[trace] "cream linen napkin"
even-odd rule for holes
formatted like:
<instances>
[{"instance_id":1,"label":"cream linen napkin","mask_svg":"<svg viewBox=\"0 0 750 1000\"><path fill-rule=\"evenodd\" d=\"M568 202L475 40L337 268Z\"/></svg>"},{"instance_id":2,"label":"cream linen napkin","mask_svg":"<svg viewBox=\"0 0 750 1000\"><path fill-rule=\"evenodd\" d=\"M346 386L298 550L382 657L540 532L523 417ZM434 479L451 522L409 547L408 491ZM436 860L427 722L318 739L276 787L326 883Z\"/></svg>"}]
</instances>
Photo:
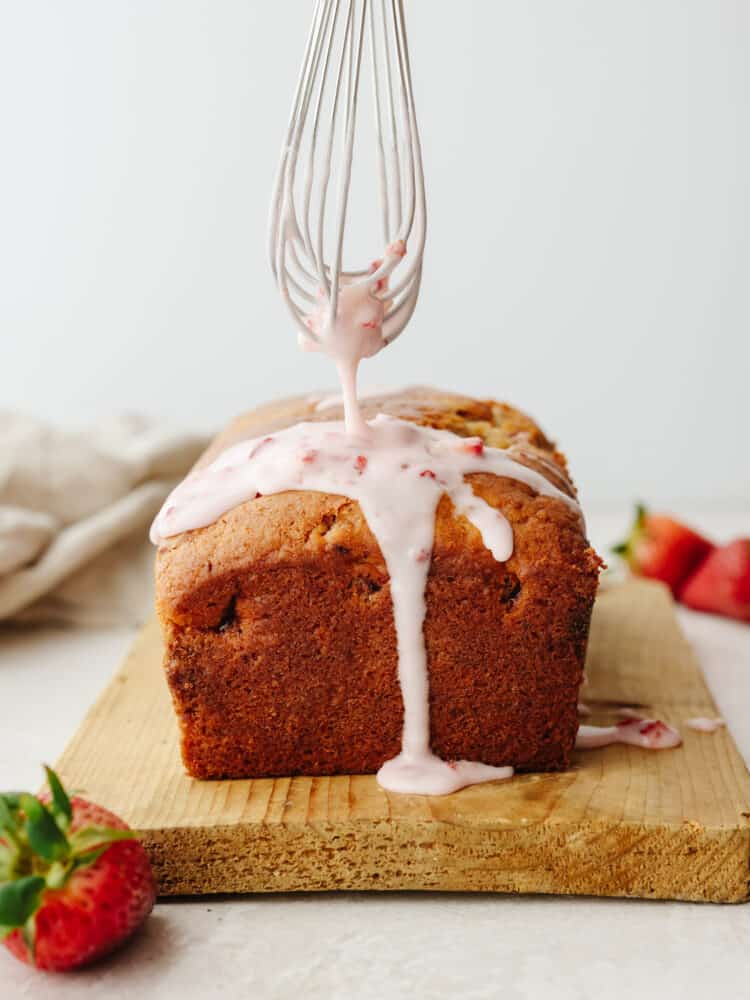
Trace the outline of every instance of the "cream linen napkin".
<instances>
[{"instance_id":1,"label":"cream linen napkin","mask_svg":"<svg viewBox=\"0 0 750 1000\"><path fill-rule=\"evenodd\" d=\"M138 623L149 614L152 603L152 550L146 538L148 526L169 490L188 470L207 443L204 438L170 429L137 416L124 416L104 421L86 433L60 431L24 414L0 411L0 620L27 621L55 620L86 624Z\"/></svg>"}]
</instances>

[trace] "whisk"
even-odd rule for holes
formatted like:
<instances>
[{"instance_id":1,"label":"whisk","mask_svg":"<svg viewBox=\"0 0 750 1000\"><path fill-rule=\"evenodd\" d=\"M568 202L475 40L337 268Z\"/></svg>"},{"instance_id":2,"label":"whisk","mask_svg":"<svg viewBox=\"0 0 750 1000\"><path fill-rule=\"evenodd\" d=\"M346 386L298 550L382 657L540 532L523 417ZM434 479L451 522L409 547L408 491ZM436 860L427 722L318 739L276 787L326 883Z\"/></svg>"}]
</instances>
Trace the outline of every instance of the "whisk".
<instances>
[{"instance_id":1,"label":"whisk","mask_svg":"<svg viewBox=\"0 0 750 1000\"><path fill-rule=\"evenodd\" d=\"M367 284L385 305L381 339L388 345L402 332L414 311L421 281L426 224L424 177L412 86L403 0L317 0L272 196L269 232L270 262L278 287L296 325L314 346L324 347L325 331L311 329L310 314L324 301L329 320L337 315L340 287ZM393 254L363 270L341 271L351 178L359 92L365 49L370 63L383 246L397 245L400 240L408 247L407 265L398 282L388 288L388 276L394 265ZM332 179L339 189L333 217L328 194ZM326 230L332 226L332 260L326 255Z\"/></svg>"}]
</instances>

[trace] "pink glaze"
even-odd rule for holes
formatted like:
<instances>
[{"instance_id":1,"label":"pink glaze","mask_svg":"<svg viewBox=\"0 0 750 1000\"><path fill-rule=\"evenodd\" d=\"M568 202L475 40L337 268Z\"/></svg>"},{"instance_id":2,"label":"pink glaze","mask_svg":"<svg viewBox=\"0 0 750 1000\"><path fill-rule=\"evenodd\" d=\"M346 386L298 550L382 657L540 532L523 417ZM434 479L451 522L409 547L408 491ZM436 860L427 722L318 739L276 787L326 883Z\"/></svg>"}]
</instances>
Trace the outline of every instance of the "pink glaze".
<instances>
[{"instance_id":1,"label":"pink glaze","mask_svg":"<svg viewBox=\"0 0 750 1000\"><path fill-rule=\"evenodd\" d=\"M578 505L539 473L517 462L504 450L487 447L477 438L466 438L380 414L366 425L366 434L361 437L347 433L340 422L301 423L270 435L234 445L206 468L193 473L171 493L152 525L151 538L157 544L168 537L213 523L229 510L256 497L291 490L310 490L346 496L357 501L380 547L388 568L398 645L398 673L404 705L404 723L401 753L382 767L377 778L383 786L394 791L442 795L466 785L510 776L513 770L464 761L448 764L431 753L429 723L429 680L423 630L426 609L424 593L430 566L436 507L442 495L450 496L456 510L478 529L487 548L500 563L506 561L513 552L513 532L503 515L476 496L464 476L480 471L519 480L541 494L553 497L578 510Z\"/></svg>"},{"instance_id":2,"label":"pink glaze","mask_svg":"<svg viewBox=\"0 0 750 1000\"><path fill-rule=\"evenodd\" d=\"M429 751L409 754L403 752L383 765L377 775L378 783L387 790L400 793L415 793L429 795L446 795L468 786L495 780L504 780L513 776L514 768L509 766L499 767L463 760L446 762Z\"/></svg>"},{"instance_id":3,"label":"pink glaze","mask_svg":"<svg viewBox=\"0 0 750 1000\"><path fill-rule=\"evenodd\" d=\"M357 396L359 401L370 399L387 399L419 387L411 385L404 385L399 387L374 386L364 389L358 389ZM310 397L310 402L314 403L314 408L317 413L343 406L343 397L341 393L330 393L322 396L318 395Z\"/></svg>"},{"instance_id":4,"label":"pink glaze","mask_svg":"<svg viewBox=\"0 0 750 1000\"><path fill-rule=\"evenodd\" d=\"M719 717L714 718L698 717L686 719L685 725L693 730L705 733L713 733L726 725L724 720Z\"/></svg>"},{"instance_id":5,"label":"pink glaze","mask_svg":"<svg viewBox=\"0 0 750 1000\"><path fill-rule=\"evenodd\" d=\"M318 293L320 305L308 315L305 321L313 336L299 335L300 344L304 350L321 351L335 361L342 387L346 429L350 433L365 437L368 425L362 419L357 400L356 385L358 365L362 359L372 357L384 347L383 326L386 313L392 303L388 296L389 276L407 252L404 242L399 240L387 247L383 260L373 261L368 275L356 279L340 277L335 315L330 297L322 288Z\"/></svg>"},{"instance_id":6,"label":"pink glaze","mask_svg":"<svg viewBox=\"0 0 750 1000\"><path fill-rule=\"evenodd\" d=\"M626 719L614 726L602 727L583 725L579 726L575 745L577 749L592 749L622 743L653 750L669 749L679 746L682 742L679 732L675 729L658 720L637 719Z\"/></svg>"}]
</instances>

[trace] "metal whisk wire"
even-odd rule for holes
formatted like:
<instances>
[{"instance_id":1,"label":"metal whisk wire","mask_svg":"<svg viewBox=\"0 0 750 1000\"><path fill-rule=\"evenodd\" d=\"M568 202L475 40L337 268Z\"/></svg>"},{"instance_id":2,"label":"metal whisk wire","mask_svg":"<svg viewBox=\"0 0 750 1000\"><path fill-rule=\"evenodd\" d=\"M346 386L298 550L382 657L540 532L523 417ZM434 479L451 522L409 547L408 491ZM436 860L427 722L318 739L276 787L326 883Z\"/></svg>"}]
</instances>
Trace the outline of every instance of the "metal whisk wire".
<instances>
[{"instance_id":1,"label":"metal whisk wire","mask_svg":"<svg viewBox=\"0 0 750 1000\"><path fill-rule=\"evenodd\" d=\"M370 60L382 231L385 246L402 240L408 247L408 264L399 282L379 293L387 304L383 326L383 339L388 344L400 334L414 311L420 286L426 227L426 207L423 169L402 0L317 0L274 186L269 227L269 253L272 270L284 300L297 326L319 346L322 341L305 320L323 293L333 317L336 313L340 284L374 283L387 275L394 265L383 260L376 269L341 271L350 189L361 71L366 36ZM332 263L325 259L325 240L329 188L335 172L338 184ZM306 147L305 176L301 186L296 176L302 148ZM337 134L341 147L337 169L334 173L333 154Z\"/></svg>"}]
</instances>

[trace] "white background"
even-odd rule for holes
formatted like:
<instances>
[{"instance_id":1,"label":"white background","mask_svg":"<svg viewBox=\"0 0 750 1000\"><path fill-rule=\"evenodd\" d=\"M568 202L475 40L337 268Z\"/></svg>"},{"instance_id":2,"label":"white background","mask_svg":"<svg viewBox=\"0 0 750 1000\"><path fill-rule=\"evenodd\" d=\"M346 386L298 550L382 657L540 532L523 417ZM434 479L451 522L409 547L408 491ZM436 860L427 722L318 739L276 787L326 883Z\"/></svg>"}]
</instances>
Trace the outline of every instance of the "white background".
<instances>
[{"instance_id":1,"label":"white background","mask_svg":"<svg viewBox=\"0 0 750 1000\"><path fill-rule=\"evenodd\" d=\"M736 0L407 0L415 86L427 169L430 227L422 296L414 320L400 342L367 365L364 383L429 382L508 399L528 409L565 445L586 501L609 504L639 495L655 502L741 506L750 495L748 378L749 374L750 2ZM324 387L333 381L324 360L299 355L265 261L266 207L311 10L306 0L0 0L0 402L76 425L117 409L140 409L204 428L218 426L232 413L276 394Z\"/></svg>"}]
</instances>

